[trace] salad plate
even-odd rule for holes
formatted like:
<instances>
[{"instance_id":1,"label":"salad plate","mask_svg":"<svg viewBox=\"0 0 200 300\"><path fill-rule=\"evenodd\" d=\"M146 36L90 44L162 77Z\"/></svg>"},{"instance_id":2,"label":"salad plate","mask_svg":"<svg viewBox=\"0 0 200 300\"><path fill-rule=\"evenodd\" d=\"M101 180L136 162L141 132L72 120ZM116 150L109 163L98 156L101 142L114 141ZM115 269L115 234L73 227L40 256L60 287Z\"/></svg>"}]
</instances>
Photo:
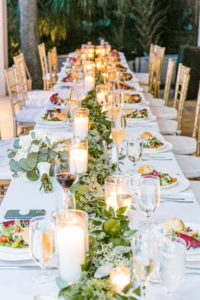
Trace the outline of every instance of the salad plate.
<instances>
[{"instance_id":1,"label":"salad plate","mask_svg":"<svg viewBox=\"0 0 200 300\"><path fill-rule=\"evenodd\" d=\"M120 80L119 87L120 89L124 91L143 91L143 90L137 82L121 81Z\"/></svg>"},{"instance_id":2,"label":"salad plate","mask_svg":"<svg viewBox=\"0 0 200 300\"><path fill-rule=\"evenodd\" d=\"M40 118L37 119L37 123L39 124L46 125L48 124L48 126L55 125L66 125L67 123L67 115L61 108L57 108L55 109L50 109L45 111Z\"/></svg>"},{"instance_id":3,"label":"salad plate","mask_svg":"<svg viewBox=\"0 0 200 300\"><path fill-rule=\"evenodd\" d=\"M149 132L143 132L140 136L143 140L143 154L146 155L155 153L159 153L163 152L168 151L173 148L173 145L165 140L163 140L162 136L159 137L155 134L153 134Z\"/></svg>"},{"instance_id":4,"label":"salad plate","mask_svg":"<svg viewBox=\"0 0 200 300\"><path fill-rule=\"evenodd\" d=\"M123 92L124 100L124 107L128 107L132 108L136 105L142 105L144 106L149 104L149 103L145 98L143 93L135 91L125 91Z\"/></svg>"},{"instance_id":5,"label":"salad plate","mask_svg":"<svg viewBox=\"0 0 200 300\"><path fill-rule=\"evenodd\" d=\"M31 258L30 255L28 243L29 241L29 236L28 238L29 232L29 222L26 220L17 220L13 221L7 221L0 224L0 259L3 260L11 260L9 261L18 260L27 260Z\"/></svg>"},{"instance_id":6,"label":"salad plate","mask_svg":"<svg viewBox=\"0 0 200 300\"><path fill-rule=\"evenodd\" d=\"M160 224L154 226L153 231L155 231L167 237L171 240L171 236L174 241L178 238L179 238L183 239L186 243L187 250L186 251L186 255L190 257L189 261L191 261L196 259L195 255L200 255L200 224L190 223L185 223L185 224L180 220L176 219L177 218L170 218L166 223ZM176 230L176 228L177 224L173 229L173 225L170 229L170 233L167 232L165 228L165 224L170 222L172 220L176 220L176 224L178 221L182 223L179 223L184 225L182 229L178 225L178 230ZM169 234L170 238L168 236Z\"/></svg>"},{"instance_id":7,"label":"salad plate","mask_svg":"<svg viewBox=\"0 0 200 300\"><path fill-rule=\"evenodd\" d=\"M130 108L125 108L126 119L128 123L131 122L139 122L150 121L154 121L156 118L147 107L141 108L138 105L137 109L136 106L134 109Z\"/></svg>"}]
</instances>

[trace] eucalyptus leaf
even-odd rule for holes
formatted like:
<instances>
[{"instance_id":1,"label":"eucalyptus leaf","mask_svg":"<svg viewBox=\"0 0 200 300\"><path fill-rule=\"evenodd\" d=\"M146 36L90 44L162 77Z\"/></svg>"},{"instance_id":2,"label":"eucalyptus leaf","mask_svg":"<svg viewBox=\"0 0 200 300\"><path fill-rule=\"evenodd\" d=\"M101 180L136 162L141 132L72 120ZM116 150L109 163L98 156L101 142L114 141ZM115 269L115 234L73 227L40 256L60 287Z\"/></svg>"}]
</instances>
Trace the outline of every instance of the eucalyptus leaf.
<instances>
[{"instance_id":1,"label":"eucalyptus leaf","mask_svg":"<svg viewBox=\"0 0 200 300\"><path fill-rule=\"evenodd\" d=\"M8 154L8 158L12 158L15 157L16 153L17 152L13 151Z\"/></svg>"},{"instance_id":2,"label":"eucalyptus leaf","mask_svg":"<svg viewBox=\"0 0 200 300\"><path fill-rule=\"evenodd\" d=\"M19 167L25 171L31 171L33 168L28 165L28 163L27 159L23 158L19 160Z\"/></svg>"},{"instance_id":3,"label":"eucalyptus leaf","mask_svg":"<svg viewBox=\"0 0 200 300\"><path fill-rule=\"evenodd\" d=\"M95 278L101 278L109 276L110 272L114 266L114 265L115 264L109 263L104 265L99 267L96 271L94 275Z\"/></svg>"},{"instance_id":4,"label":"eucalyptus leaf","mask_svg":"<svg viewBox=\"0 0 200 300\"><path fill-rule=\"evenodd\" d=\"M119 253L126 254L130 252L131 251L131 247L127 246L118 246L114 248L113 253Z\"/></svg>"},{"instance_id":5,"label":"eucalyptus leaf","mask_svg":"<svg viewBox=\"0 0 200 300\"><path fill-rule=\"evenodd\" d=\"M21 149L20 143L20 139L18 138L16 138L14 142L14 148L17 149Z\"/></svg>"},{"instance_id":6,"label":"eucalyptus leaf","mask_svg":"<svg viewBox=\"0 0 200 300\"><path fill-rule=\"evenodd\" d=\"M27 158L27 162L28 166L32 169L36 167L37 163L38 155L38 153L34 152L32 152L28 154Z\"/></svg>"},{"instance_id":7,"label":"eucalyptus leaf","mask_svg":"<svg viewBox=\"0 0 200 300\"><path fill-rule=\"evenodd\" d=\"M37 181L39 178L37 171L34 169L35 170L28 171L26 175L29 180L33 181Z\"/></svg>"},{"instance_id":8,"label":"eucalyptus leaf","mask_svg":"<svg viewBox=\"0 0 200 300\"><path fill-rule=\"evenodd\" d=\"M121 230L120 221L114 219L110 219L104 223L104 231L109 234L112 235L117 235L121 233Z\"/></svg>"},{"instance_id":9,"label":"eucalyptus leaf","mask_svg":"<svg viewBox=\"0 0 200 300\"><path fill-rule=\"evenodd\" d=\"M15 172L16 173L20 172L22 169L20 167L18 162L13 159L11 159L9 163L9 164L11 171Z\"/></svg>"}]
</instances>

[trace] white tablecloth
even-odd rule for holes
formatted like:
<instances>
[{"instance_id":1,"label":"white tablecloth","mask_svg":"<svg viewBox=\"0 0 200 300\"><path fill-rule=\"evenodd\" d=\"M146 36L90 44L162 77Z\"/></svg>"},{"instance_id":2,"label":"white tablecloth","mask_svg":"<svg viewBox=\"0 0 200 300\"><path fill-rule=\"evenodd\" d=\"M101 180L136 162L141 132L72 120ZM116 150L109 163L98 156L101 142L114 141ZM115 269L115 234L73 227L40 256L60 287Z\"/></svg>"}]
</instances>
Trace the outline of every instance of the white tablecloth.
<instances>
[{"instance_id":1,"label":"white tablecloth","mask_svg":"<svg viewBox=\"0 0 200 300\"><path fill-rule=\"evenodd\" d=\"M56 207L56 200L63 195L61 195L62 191L54 181L54 192L49 194L44 193L39 191L40 182L35 182L25 181L21 179L13 179L7 193L1 206L0 215L0 220L3 220L5 214L8 209L20 209L24 208L39 209L45 209L48 216ZM0 290L1 295L0 299L5 300L33 300L33 296L41 294L55 294L58 290L54 281L51 284L38 286L31 281L31 277L38 271L0 270ZM156 223L161 223L172 217L180 218L186 222L200 223L200 209L191 190L188 189L185 191L178 194L183 196L188 200L193 200L193 203L176 203L168 202L160 204L160 206L152 221ZM200 277L196 276L186 277L185 282L177 292L181 300L200 300L199 291ZM159 160L161 161L152 160L140 162L140 164L150 164L160 171L166 171L173 174L183 174L175 159L173 154L169 152L168 157L172 160ZM158 133L159 129L156 122L150 122L146 124L145 123L135 124L133 128L128 128L127 133L138 134L143 131L152 131ZM149 284L147 291L148 297L149 300L159 300L164 295L163 290L159 287ZM139 212L131 210L129 214L131 225L134 229L139 220L144 219L144 216ZM69 137L73 135L69 128L64 127L62 128L47 128L55 134L62 136ZM36 128L45 128L40 124L36 124ZM0 260L0 266L8 262ZM200 261L193 263L200 266ZM127 168L127 160L123 168ZM27 261L27 263L31 263L31 261ZM130 167L130 162L128 164Z\"/></svg>"}]
</instances>

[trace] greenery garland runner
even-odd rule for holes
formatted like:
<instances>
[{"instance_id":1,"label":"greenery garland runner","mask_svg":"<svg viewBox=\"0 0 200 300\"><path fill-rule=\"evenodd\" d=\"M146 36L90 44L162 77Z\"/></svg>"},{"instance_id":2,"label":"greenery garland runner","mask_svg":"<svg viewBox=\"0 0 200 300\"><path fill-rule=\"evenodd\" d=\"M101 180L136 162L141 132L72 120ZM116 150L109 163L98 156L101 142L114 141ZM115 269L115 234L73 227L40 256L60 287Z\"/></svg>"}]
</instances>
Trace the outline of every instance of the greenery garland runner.
<instances>
[{"instance_id":1,"label":"greenery garland runner","mask_svg":"<svg viewBox=\"0 0 200 300\"><path fill-rule=\"evenodd\" d=\"M82 102L82 106L89 109L90 124L89 127L88 144L89 158L88 171L80 176L78 181L71 189L75 194L77 208L88 212L89 216L89 248L84 265L82 265L82 275L80 281L69 286L61 279L57 277L57 283L60 288L60 295L67 300L109 300L116 299L121 300L123 299L134 300L136 297L117 294L110 283L109 274L112 268L121 265L131 268L131 255L130 238L136 231L129 228L129 220L124 214L127 208L120 208L115 212L112 207L107 211L105 207L104 194L102 186L106 177L112 174L115 169L115 165L111 164L108 158L104 153L103 148L103 140L108 144L112 142L110 138L111 130L111 122L106 119L106 112L101 112L101 107L96 100L96 93L93 89ZM128 292L133 286L133 281L131 284L125 288L124 293ZM140 294L140 289L138 288L132 292L138 295Z\"/></svg>"}]
</instances>

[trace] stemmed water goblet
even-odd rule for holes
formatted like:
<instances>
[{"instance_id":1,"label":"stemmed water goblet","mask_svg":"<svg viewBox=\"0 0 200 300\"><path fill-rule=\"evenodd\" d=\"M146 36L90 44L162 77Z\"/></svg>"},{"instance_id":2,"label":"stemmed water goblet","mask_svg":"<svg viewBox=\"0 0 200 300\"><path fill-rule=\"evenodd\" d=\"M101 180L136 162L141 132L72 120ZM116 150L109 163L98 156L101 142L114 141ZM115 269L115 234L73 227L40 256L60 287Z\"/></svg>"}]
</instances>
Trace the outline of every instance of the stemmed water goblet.
<instances>
[{"instance_id":1,"label":"stemmed water goblet","mask_svg":"<svg viewBox=\"0 0 200 300\"><path fill-rule=\"evenodd\" d=\"M138 190L138 205L141 210L145 215L147 220L146 225L148 227L150 227L149 220L150 217L155 213L158 208L160 204L160 181L158 177L157 176L149 175L141 175ZM142 225L145 226L144 222Z\"/></svg>"},{"instance_id":2,"label":"stemmed water goblet","mask_svg":"<svg viewBox=\"0 0 200 300\"><path fill-rule=\"evenodd\" d=\"M74 209L75 207L75 199L74 194L70 192L70 189L77 177L76 167L76 163L74 161L73 171L71 167L70 169L69 147L68 145L64 145L62 149L61 154L56 158L55 163L55 175L56 179L63 189L64 193L64 200L58 204L58 210L62 209L63 208Z\"/></svg>"},{"instance_id":3,"label":"stemmed water goblet","mask_svg":"<svg viewBox=\"0 0 200 300\"><path fill-rule=\"evenodd\" d=\"M136 173L136 166L137 162L141 160L143 149L143 144L142 139L138 138L130 137L128 135L127 140L127 155L128 159L132 162L133 166L131 172Z\"/></svg>"},{"instance_id":4,"label":"stemmed water goblet","mask_svg":"<svg viewBox=\"0 0 200 300\"><path fill-rule=\"evenodd\" d=\"M42 284L47 283L52 280L55 280L55 274L51 272L51 273L46 271L46 264L50 262L53 257L54 253L54 226L50 219L49 219L45 217L36 217L31 220L30 225L30 249L31 255L33 259L36 263L40 265L41 269L41 272L32 278L35 283L38 284Z\"/></svg>"},{"instance_id":5,"label":"stemmed water goblet","mask_svg":"<svg viewBox=\"0 0 200 300\"><path fill-rule=\"evenodd\" d=\"M141 299L146 299L146 287L148 282L152 275L154 267L153 245L152 243L151 234L148 230L143 232L139 232L134 235L132 242L133 263L133 267L134 273L137 279L139 280L140 284Z\"/></svg>"}]
</instances>

